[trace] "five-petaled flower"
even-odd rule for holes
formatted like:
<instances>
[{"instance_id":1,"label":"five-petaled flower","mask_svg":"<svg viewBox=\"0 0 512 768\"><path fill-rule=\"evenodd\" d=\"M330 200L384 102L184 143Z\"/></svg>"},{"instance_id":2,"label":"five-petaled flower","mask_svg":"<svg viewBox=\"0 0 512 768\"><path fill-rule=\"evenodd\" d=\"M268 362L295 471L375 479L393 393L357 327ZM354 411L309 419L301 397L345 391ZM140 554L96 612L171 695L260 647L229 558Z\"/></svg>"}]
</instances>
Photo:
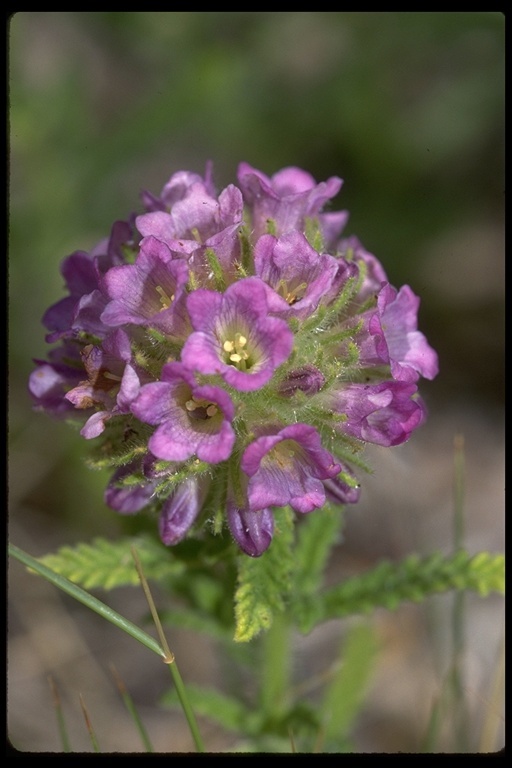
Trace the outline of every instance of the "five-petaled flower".
<instances>
[{"instance_id":1,"label":"five-petaled flower","mask_svg":"<svg viewBox=\"0 0 512 768\"><path fill-rule=\"evenodd\" d=\"M220 374L228 385L240 391L248 391L260 388L270 380L276 369L288 358L293 346L293 334L284 320L269 315L266 287L260 279L251 276L231 285L222 294L204 289L200 289L189 294L187 305L194 331L185 342L181 357L184 365L203 374Z\"/></svg>"},{"instance_id":2,"label":"five-petaled flower","mask_svg":"<svg viewBox=\"0 0 512 768\"><path fill-rule=\"evenodd\" d=\"M234 414L234 407L229 394L217 386L197 384L192 373L183 367L183 363L173 362L162 367L161 381L145 384L131 406L132 413L143 422L158 426L147 443L149 451L158 458L170 461L183 461L195 455L203 461L215 464L225 460L229 457L235 441L235 434L231 424Z\"/></svg>"}]
</instances>

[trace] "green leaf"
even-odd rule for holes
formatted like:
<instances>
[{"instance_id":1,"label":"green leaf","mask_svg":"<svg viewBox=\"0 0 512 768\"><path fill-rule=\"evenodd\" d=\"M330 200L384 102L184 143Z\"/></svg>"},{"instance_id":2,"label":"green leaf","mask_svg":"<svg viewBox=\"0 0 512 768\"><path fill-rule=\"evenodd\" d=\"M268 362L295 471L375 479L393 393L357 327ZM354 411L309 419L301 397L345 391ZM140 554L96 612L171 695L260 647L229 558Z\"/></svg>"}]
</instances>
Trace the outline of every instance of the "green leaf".
<instances>
[{"instance_id":1,"label":"green leaf","mask_svg":"<svg viewBox=\"0 0 512 768\"><path fill-rule=\"evenodd\" d=\"M322 731L326 744L332 743L335 748L340 744L344 745L349 737L349 731L363 703L365 693L373 671L373 663L377 648L373 630L368 624L359 624L352 627L343 642L340 657L344 660L338 666L332 680L326 689L321 707Z\"/></svg>"},{"instance_id":2,"label":"green leaf","mask_svg":"<svg viewBox=\"0 0 512 768\"><path fill-rule=\"evenodd\" d=\"M185 566L181 561L172 558L167 548L150 538L142 537L126 537L113 542L98 538L89 543L80 543L73 547L65 545L55 553L42 556L39 561L55 572L86 589L97 588L110 589L115 587L139 584L139 579L130 548L136 547L146 578L157 580L180 573L184 570Z\"/></svg>"},{"instance_id":3,"label":"green leaf","mask_svg":"<svg viewBox=\"0 0 512 768\"><path fill-rule=\"evenodd\" d=\"M251 558L246 555L239 555L238 585L235 594L235 614L236 626L234 639L238 642L248 642L263 630L267 629L271 626L274 614L283 612L291 587L291 576L294 564L292 551L294 523L292 510L286 509L275 509L275 533L270 547L258 558Z\"/></svg>"},{"instance_id":4,"label":"green leaf","mask_svg":"<svg viewBox=\"0 0 512 768\"><path fill-rule=\"evenodd\" d=\"M187 686L187 695L196 714L213 720L227 730L246 735L257 734L261 727L262 714L248 708L240 699L232 697L215 690L191 684ZM178 707L180 703L175 690L171 689L162 698L162 704L172 707Z\"/></svg>"},{"instance_id":5,"label":"green leaf","mask_svg":"<svg viewBox=\"0 0 512 768\"><path fill-rule=\"evenodd\" d=\"M462 549L446 557L439 552L422 559L413 555L398 563L384 561L371 571L351 578L319 595L309 598L307 613L308 622L300 629L308 632L315 624L328 619L368 612L378 607L394 610L404 601L419 602L434 594L454 590L472 590L484 597L492 592L505 593L505 574L504 555L482 552L472 556Z\"/></svg>"},{"instance_id":6,"label":"green leaf","mask_svg":"<svg viewBox=\"0 0 512 768\"><path fill-rule=\"evenodd\" d=\"M306 516L301 520L298 526L298 539L295 551L295 591L300 594L313 594L321 585L326 564L333 546L341 540L341 530L343 523L343 509L335 508L330 505L326 505L321 509L317 510L314 514Z\"/></svg>"},{"instance_id":7,"label":"green leaf","mask_svg":"<svg viewBox=\"0 0 512 768\"><path fill-rule=\"evenodd\" d=\"M306 599L319 590L322 584L325 569L332 548L341 538L341 532L344 516L344 510L327 505L325 507L302 519L297 527L298 531L298 539L295 551L294 595L297 599L292 602L292 612L295 620L300 628L309 626L311 618L308 608L311 603Z\"/></svg>"},{"instance_id":8,"label":"green leaf","mask_svg":"<svg viewBox=\"0 0 512 768\"><path fill-rule=\"evenodd\" d=\"M232 638L232 624L229 628L223 625L216 617L197 610L197 608L191 609L172 609L160 611L160 616L163 624L173 626L208 635L218 640L231 642Z\"/></svg>"}]
</instances>

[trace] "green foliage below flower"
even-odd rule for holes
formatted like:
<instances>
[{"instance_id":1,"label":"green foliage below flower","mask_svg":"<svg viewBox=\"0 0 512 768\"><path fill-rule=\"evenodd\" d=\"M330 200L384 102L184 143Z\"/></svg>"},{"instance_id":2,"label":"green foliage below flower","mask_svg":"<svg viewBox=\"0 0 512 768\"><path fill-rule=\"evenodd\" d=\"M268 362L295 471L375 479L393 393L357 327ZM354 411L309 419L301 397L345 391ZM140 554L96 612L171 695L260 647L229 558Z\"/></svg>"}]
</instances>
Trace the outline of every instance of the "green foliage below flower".
<instances>
[{"instance_id":1,"label":"green foliage below flower","mask_svg":"<svg viewBox=\"0 0 512 768\"><path fill-rule=\"evenodd\" d=\"M205 548L199 557L199 546L187 542L170 550L149 536L127 537L111 542L98 538L89 543L63 547L55 553L44 556L39 561L59 574L87 589L137 585L139 580L132 556L132 547L136 548L147 580L166 582L173 594L184 602L184 607L174 607L165 614L166 621L224 638L233 632L233 598L234 602L234 640L247 643L271 627L275 617L287 611L300 631L306 633L325 620L368 613L379 607L394 610L405 601L421 602L432 595L454 590L471 590L484 597L493 592L505 594L504 555L485 552L472 555L462 549L448 556L438 552L423 558L413 554L400 562L383 561L370 571L349 578L331 588L323 589L324 573L332 545L340 535L342 516L328 507L302 520L295 542L293 514L289 509L280 510L276 518L276 533L273 546L258 559L238 554L235 567L229 560L228 553L232 551L221 536L212 537L211 549ZM213 573L215 560L223 551L226 558L223 579L216 580Z\"/></svg>"},{"instance_id":2,"label":"green foliage below flower","mask_svg":"<svg viewBox=\"0 0 512 768\"><path fill-rule=\"evenodd\" d=\"M99 588L108 590L118 586L139 585L139 578L131 551L132 547L136 547L146 577L155 580L160 580L181 574L185 567L183 562L167 556L166 548L150 537L139 537L135 538L120 538L114 543L98 537L89 544L81 542L74 547L64 546L55 553L39 558L40 562L60 575L81 586L86 589Z\"/></svg>"}]
</instances>

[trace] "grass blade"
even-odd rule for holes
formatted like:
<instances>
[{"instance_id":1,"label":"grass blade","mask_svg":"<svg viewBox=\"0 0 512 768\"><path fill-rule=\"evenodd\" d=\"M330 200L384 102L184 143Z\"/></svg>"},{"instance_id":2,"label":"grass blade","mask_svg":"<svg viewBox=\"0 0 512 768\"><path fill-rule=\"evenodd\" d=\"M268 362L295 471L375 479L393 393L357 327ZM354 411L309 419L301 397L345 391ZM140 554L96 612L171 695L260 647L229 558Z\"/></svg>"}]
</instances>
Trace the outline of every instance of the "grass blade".
<instances>
[{"instance_id":1,"label":"grass blade","mask_svg":"<svg viewBox=\"0 0 512 768\"><path fill-rule=\"evenodd\" d=\"M135 724L140 736L146 752L151 753L154 751L149 737L131 696L123 680L114 665L110 663L110 668L117 687L125 705Z\"/></svg>"},{"instance_id":2,"label":"grass blade","mask_svg":"<svg viewBox=\"0 0 512 768\"><path fill-rule=\"evenodd\" d=\"M49 676L48 680L52 694L53 701L57 719L58 728L62 746L62 751L68 753L72 751L71 748L62 709L61 702L57 687L53 678Z\"/></svg>"}]
</instances>

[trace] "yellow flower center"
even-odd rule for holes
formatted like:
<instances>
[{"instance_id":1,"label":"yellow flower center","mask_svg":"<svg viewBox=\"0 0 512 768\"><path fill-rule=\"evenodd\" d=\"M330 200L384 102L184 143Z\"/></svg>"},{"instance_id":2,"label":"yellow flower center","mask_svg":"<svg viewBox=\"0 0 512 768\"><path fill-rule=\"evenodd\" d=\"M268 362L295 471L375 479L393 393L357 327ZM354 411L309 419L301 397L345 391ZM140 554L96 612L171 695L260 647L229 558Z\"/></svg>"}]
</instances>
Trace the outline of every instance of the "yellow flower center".
<instances>
[{"instance_id":1,"label":"yellow flower center","mask_svg":"<svg viewBox=\"0 0 512 768\"><path fill-rule=\"evenodd\" d=\"M235 335L233 340L228 340L224 341L223 346L224 351L228 354L228 358L227 362L234 364L237 367L242 370L246 370L249 354L246 348L247 344L247 338L242 334L237 332Z\"/></svg>"},{"instance_id":2,"label":"yellow flower center","mask_svg":"<svg viewBox=\"0 0 512 768\"><path fill-rule=\"evenodd\" d=\"M185 403L185 407L191 418L198 420L207 420L214 416L218 413L218 408L215 404L203 399L192 397Z\"/></svg>"},{"instance_id":3,"label":"yellow flower center","mask_svg":"<svg viewBox=\"0 0 512 768\"><path fill-rule=\"evenodd\" d=\"M287 439L282 441L272 448L264 458L262 463L269 465L275 464L281 469L286 471L291 468L295 463L297 456L300 456L300 449L295 441Z\"/></svg>"}]
</instances>

